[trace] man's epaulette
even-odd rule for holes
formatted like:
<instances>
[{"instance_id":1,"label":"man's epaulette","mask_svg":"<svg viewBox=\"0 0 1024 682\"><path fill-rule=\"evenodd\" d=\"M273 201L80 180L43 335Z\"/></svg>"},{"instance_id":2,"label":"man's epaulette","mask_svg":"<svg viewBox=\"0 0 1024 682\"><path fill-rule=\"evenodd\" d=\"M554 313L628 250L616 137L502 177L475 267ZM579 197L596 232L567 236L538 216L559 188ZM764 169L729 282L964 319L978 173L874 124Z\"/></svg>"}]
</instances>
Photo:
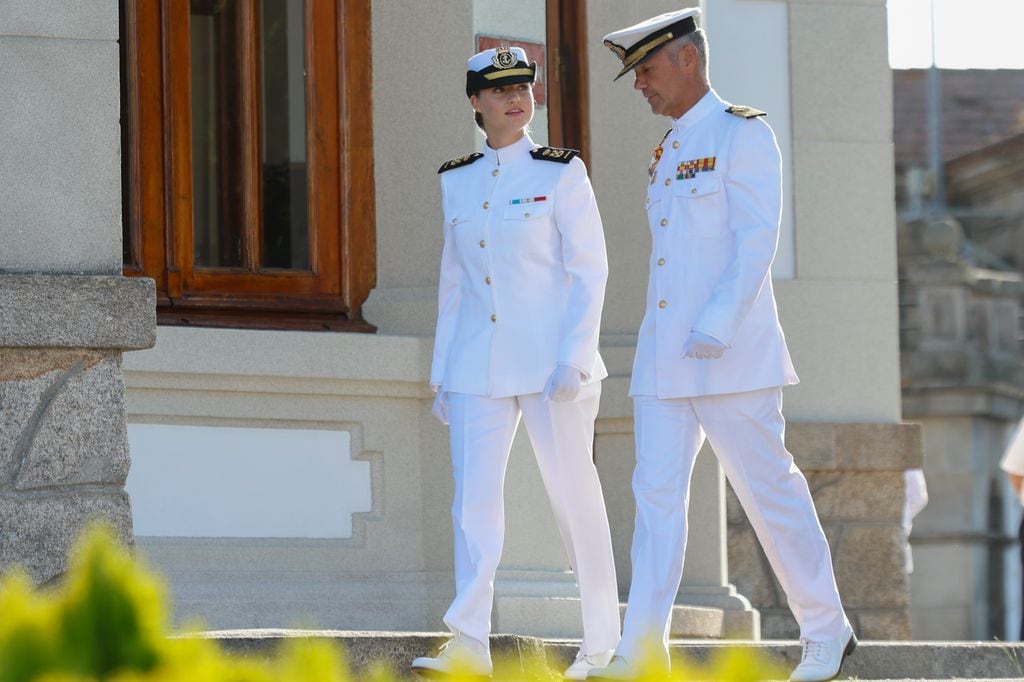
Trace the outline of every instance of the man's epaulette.
<instances>
[{"instance_id":1,"label":"man's epaulette","mask_svg":"<svg viewBox=\"0 0 1024 682\"><path fill-rule=\"evenodd\" d=\"M530 153L534 159L563 163L567 164L579 155L579 151L571 149L549 147L543 146L532 150Z\"/></svg>"},{"instance_id":2,"label":"man's epaulette","mask_svg":"<svg viewBox=\"0 0 1024 682\"><path fill-rule=\"evenodd\" d=\"M473 163L483 157L483 153L476 152L469 155L456 158L448 161L441 165L437 172L438 174Z\"/></svg>"},{"instance_id":3,"label":"man's epaulette","mask_svg":"<svg viewBox=\"0 0 1024 682\"><path fill-rule=\"evenodd\" d=\"M727 108L725 111L736 116L748 119L762 116L766 116L766 112L757 109L752 107L740 105L734 105Z\"/></svg>"}]
</instances>

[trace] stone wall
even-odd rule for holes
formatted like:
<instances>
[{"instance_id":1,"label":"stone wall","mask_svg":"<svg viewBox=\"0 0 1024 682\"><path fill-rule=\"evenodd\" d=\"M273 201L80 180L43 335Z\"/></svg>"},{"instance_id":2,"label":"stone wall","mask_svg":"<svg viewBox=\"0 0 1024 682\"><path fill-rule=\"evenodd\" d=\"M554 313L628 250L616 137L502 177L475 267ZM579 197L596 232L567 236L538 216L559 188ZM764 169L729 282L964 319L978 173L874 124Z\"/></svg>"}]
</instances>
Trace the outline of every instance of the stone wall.
<instances>
[{"instance_id":1,"label":"stone wall","mask_svg":"<svg viewBox=\"0 0 1024 682\"><path fill-rule=\"evenodd\" d=\"M122 349L151 347L155 330L155 295L152 281L114 276L60 276L0 275L0 514L0 574L16 565L25 568L36 582L47 582L63 573L69 547L87 521L99 518L112 525L123 541L131 542L131 510L124 486L129 464L121 357Z\"/></svg>"},{"instance_id":2,"label":"stone wall","mask_svg":"<svg viewBox=\"0 0 1024 682\"><path fill-rule=\"evenodd\" d=\"M153 281L123 277L118 38L118 3L114 0L6 0L0 3L0 94L0 149L0 295L0 572L21 564L38 583L53 580L63 572L69 546L89 519L100 517L113 525L123 540L131 540L131 508L123 487L129 463L121 363L122 350L152 347L155 337L155 297Z\"/></svg>"},{"instance_id":3,"label":"stone wall","mask_svg":"<svg viewBox=\"0 0 1024 682\"><path fill-rule=\"evenodd\" d=\"M839 591L852 624L861 639L906 639L910 637L909 586L904 566L905 539L901 525L904 494L903 470L921 466L921 428L910 424L835 424L791 423L787 430L787 446L807 478L824 529L830 545ZM787 606L785 594L774 575L735 494L730 487L727 498L729 578L760 612L762 639L798 638L799 629Z\"/></svg>"}]
</instances>

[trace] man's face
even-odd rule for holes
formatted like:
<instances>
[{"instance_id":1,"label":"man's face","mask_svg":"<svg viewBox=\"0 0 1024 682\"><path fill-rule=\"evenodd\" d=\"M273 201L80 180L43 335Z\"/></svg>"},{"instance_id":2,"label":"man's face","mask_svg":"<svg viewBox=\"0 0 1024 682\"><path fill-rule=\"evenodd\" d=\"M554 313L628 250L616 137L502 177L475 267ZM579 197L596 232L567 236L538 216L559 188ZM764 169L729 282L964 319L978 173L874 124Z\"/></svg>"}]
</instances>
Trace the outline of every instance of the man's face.
<instances>
[{"instance_id":1,"label":"man's face","mask_svg":"<svg viewBox=\"0 0 1024 682\"><path fill-rule=\"evenodd\" d=\"M650 106L653 113L677 118L686 112L692 105L693 78L691 64L696 57L693 46L685 46L679 52L675 63L669 56L669 49L661 49L634 69L634 89L639 90Z\"/></svg>"}]
</instances>

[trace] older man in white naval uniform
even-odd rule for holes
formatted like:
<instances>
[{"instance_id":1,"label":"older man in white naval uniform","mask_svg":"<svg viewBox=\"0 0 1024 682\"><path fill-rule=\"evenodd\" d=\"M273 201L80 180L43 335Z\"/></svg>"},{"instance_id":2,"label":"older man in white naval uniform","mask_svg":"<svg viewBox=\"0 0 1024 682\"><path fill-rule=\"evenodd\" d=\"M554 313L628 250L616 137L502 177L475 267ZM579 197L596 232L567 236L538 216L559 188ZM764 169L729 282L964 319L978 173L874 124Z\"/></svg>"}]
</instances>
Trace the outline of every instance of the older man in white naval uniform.
<instances>
[{"instance_id":1,"label":"older man in white naval uniform","mask_svg":"<svg viewBox=\"0 0 1024 682\"><path fill-rule=\"evenodd\" d=\"M672 117L672 126L655 151L648 176L647 209L653 244L645 316L640 329L630 392L634 399L637 462L632 483L638 509L632 550L632 581L621 643L610 666L590 672L588 679L627 679L637 676L638 660L649 646L661 656L657 663L668 667L668 624L683 570L689 483L696 454L708 437L781 583L800 626L804 652L792 680L832 679L856 641L840 602L827 545L806 482L784 445L781 388L798 382L779 323L769 271L777 248L781 207L781 158L773 133L756 109L728 105L708 85L706 36L694 23L700 9L692 8L655 17L605 37L605 43L624 63L618 77L635 70L634 88L642 93L654 113Z\"/></svg>"}]
</instances>

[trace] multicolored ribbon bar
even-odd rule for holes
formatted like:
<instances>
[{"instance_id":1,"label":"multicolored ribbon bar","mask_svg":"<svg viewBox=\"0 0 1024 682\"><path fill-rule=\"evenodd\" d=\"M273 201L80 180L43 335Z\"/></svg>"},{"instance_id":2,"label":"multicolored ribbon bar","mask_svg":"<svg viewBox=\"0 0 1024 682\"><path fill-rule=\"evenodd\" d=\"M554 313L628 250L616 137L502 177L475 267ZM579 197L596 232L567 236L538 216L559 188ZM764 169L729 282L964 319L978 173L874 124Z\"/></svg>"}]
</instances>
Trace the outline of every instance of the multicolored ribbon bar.
<instances>
[{"instance_id":1,"label":"multicolored ribbon bar","mask_svg":"<svg viewBox=\"0 0 1024 682\"><path fill-rule=\"evenodd\" d=\"M514 199L510 201L510 205L514 205L545 201L547 200L547 196L538 196L540 197Z\"/></svg>"},{"instance_id":2,"label":"multicolored ribbon bar","mask_svg":"<svg viewBox=\"0 0 1024 682\"><path fill-rule=\"evenodd\" d=\"M680 163L677 168L677 180L692 179L698 172L702 172L714 170L716 161L716 157L706 157L704 158L691 160Z\"/></svg>"}]
</instances>

